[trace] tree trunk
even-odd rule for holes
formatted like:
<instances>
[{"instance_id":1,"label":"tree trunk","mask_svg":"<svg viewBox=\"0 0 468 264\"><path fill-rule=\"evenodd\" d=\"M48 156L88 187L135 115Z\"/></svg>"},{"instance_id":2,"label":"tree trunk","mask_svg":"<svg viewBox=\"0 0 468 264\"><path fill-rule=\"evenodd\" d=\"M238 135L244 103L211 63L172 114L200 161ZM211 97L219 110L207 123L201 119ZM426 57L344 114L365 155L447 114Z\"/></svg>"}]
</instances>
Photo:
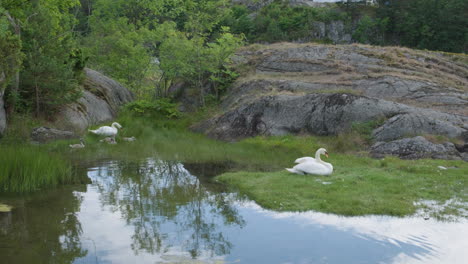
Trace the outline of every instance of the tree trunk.
<instances>
[{"instance_id":1,"label":"tree trunk","mask_svg":"<svg viewBox=\"0 0 468 264\"><path fill-rule=\"evenodd\" d=\"M39 105L40 100L39 99L39 86L38 88L36 77L35 80L35 102L36 106L35 115L37 117L39 117L40 106Z\"/></svg>"},{"instance_id":2,"label":"tree trunk","mask_svg":"<svg viewBox=\"0 0 468 264\"><path fill-rule=\"evenodd\" d=\"M15 111L15 107L17 103L16 100L19 93L20 77L20 69L19 65L12 65L13 68L16 68L15 79L15 81L13 85L13 96L11 97L11 101L8 108L7 112L10 114L14 112ZM21 27L17 20L12 17L9 13L10 12L6 11L5 14L11 25L14 29L15 33L18 37L21 42Z\"/></svg>"}]
</instances>

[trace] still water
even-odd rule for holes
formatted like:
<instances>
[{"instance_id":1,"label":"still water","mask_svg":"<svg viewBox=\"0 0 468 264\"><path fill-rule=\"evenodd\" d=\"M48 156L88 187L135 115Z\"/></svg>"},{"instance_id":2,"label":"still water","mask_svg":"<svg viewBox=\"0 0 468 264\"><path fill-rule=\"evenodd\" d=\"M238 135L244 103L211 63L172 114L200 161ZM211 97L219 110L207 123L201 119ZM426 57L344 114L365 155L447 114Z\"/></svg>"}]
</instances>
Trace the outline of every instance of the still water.
<instances>
[{"instance_id":1,"label":"still water","mask_svg":"<svg viewBox=\"0 0 468 264\"><path fill-rule=\"evenodd\" d=\"M90 184L64 187L56 190L42 191L23 196L0 197L0 201L15 206L11 213L0 213L0 263L214 263L218 264L233 263L260 264L359 263L468 263L468 220L464 218L449 222L441 222L433 219L425 220L421 217L397 218L383 216L345 217L314 212L276 212L263 209L253 202L234 193L230 193L210 179L221 167L196 164L184 164L153 159L147 159L139 162L107 161L84 165L82 170L91 180Z\"/></svg>"}]
</instances>

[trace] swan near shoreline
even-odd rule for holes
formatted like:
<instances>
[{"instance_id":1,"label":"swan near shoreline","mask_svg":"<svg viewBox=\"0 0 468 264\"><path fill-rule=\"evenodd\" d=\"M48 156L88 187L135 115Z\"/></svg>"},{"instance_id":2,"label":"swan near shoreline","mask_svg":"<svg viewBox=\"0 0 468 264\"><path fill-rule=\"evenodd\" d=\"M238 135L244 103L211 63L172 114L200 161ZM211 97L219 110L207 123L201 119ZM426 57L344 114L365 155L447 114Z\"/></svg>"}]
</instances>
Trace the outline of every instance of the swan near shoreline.
<instances>
[{"instance_id":1,"label":"swan near shoreline","mask_svg":"<svg viewBox=\"0 0 468 264\"><path fill-rule=\"evenodd\" d=\"M328 153L325 148L321 148L316 151L315 158L309 157L302 157L295 160L296 165L292 168L285 168L290 172L302 175L306 174L323 175L328 175L332 174L333 170L332 164L325 162L321 160L320 155L325 155L328 159Z\"/></svg>"},{"instance_id":2,"label":"swan near shoreline","mask_svg":"<svg viewBox=\"0 0 468 264\"><path fill-rule=\"evenodd\" d=\"M88 130L88 131L97 135L116 138L115 137L119 131L117 130L122 128L122 127L119 123L115 122L110 126L103 126L95 130Z\"/></svg>"}]
</instances>

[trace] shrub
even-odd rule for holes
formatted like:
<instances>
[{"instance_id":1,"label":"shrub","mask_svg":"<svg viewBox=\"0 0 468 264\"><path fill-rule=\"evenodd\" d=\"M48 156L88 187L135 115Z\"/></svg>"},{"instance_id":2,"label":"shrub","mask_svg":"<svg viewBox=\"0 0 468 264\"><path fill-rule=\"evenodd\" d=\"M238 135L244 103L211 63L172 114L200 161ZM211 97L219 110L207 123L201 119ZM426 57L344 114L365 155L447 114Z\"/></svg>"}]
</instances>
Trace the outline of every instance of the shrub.
<instances>
[{"instance_id":1,"label":"shrub","mask_svg":"<svg viewBox=\"0 0 468 264\"><path fill-rule=\"evenodd\" d=\"M171 102L169 98L161 98L153 101L143 100L138 100L130 103L126 105L126 108L133 113L141 116L146 115L162 115L168 118L179 118L180 114L175 103Z\"/></svg>"}]
</instances>

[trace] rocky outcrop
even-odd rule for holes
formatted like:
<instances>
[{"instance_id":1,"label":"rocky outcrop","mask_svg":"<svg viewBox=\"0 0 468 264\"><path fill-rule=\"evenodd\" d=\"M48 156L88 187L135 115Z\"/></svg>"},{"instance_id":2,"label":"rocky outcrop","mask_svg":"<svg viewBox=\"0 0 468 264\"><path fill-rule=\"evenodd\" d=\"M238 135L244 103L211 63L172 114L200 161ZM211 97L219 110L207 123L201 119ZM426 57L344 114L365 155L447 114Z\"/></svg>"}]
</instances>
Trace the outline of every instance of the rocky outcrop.
<instances>
[{"instance_id":1,"label":"rocky outcrop","mask_svg":"<svg viewBox=\"0 0 468 264\"><path fill-rule=\"evenodd\" d=\"M334 43L342 43L342 44L346 43L348 44L352 42L352 38L350 33L346 31L344 22L339 20L335 21L331 21L326 23L324 22L316 21L312 23L313 29L310 35L315 39L331 40Z\"/></svg>"},{"instance_id":2,"label":"rocky outcrop","mask_svg":"<svg viewBox=\"0 0 468 264\"><path fill-rule=\"evenodd\" d=\"M462 158L462 155L458 152L453 143L447 142L443 144L436 144L429 141L420 135L416 137L402 139L389 142L378 142L371 147L371 155L377 158L381 158L387 155L397 156L403 159L419 159L424 158L447 159L454 159L458 160Z\"/></svg>"},{"instance_id":3,"label":"rocky outcrop","mask_svg":"<svg viewBox=\"0 0 468 264\"><path fill-rule=\"evenodd\" d=\"M4 105L3 97L3 93L0 89L0 137L2 136L6 128L6 115Z\"/></svg>"},{"instance_id":4,"label":"rocky outcrop","mask_svg":"<svg viewBox=\"0 0 468 264\"><path fill-rule=\"evenodd\" d=\"M198 125L194 129L205 133L212 137L225 140L236 140L247 137L259 135L278 135L304 133L319 135L335 135L348 131L353 124L381 120L382 125L373 131L374 139L381 141L392 140L407 136L426 134L445 135L449 137L460 137L468 130L463 126L468 123L467 117L441 113L436 111L416 108L389 101L350 94L339 94L282 95L265 96L226 112L218 117L209 120Z\"/></svg>"},{"instance_id":5,"label":"rocky outcrop","mask_svg":"<svg viewBox=\"0 0 468 264\"><path fill-rule=\"evenodd\" d=\"M276 135L306 133L317 135L334 135L347 132L354 124L370 122L376 126L371 135L375 141L391 141L419 135L440 135L450 138L460 138L466 141L468 134L468 69L464 56L450 55L433 52L416 51L404 48L384 47L374 47L362 45L328 45L283 43L268 46L247 48L237 54L238 67L243 71L243 76L232 86L222 102L224 112L193 127L197 131L203 132L212 137L227 140L234 140L257 135Z\"/></svg>"},{"instance_id":6,"label":"rocky outcrop","mask_svg":"<svg viewBox=\"0 0 468 264\"><path fill-rule=\"evenodd\" d=\"M124 104L133 100L133 96L130 91L117 82L96 71L89 69L85 69L86 77L83 86L84 87L83 96L77 102L67 105L57 114L55 122L56 128L78 132L85 131L89 126L108 121L116 118L119 108Z\"/></svg>"},{"instance_id":7,"label":"rocky outcrop","mask_svg":"<svg viewBox=\"0 0 468 264\"><path fill-rule=\"evenodd\" d=\"M31 138L34 142L41 143L46 143L51 141L68 139L77 138L78 136L74 133L70 131L59 130L57 129L45 127L37 127L39 128L34 128L31 134Z\"/></svg>"}]
</instances>

